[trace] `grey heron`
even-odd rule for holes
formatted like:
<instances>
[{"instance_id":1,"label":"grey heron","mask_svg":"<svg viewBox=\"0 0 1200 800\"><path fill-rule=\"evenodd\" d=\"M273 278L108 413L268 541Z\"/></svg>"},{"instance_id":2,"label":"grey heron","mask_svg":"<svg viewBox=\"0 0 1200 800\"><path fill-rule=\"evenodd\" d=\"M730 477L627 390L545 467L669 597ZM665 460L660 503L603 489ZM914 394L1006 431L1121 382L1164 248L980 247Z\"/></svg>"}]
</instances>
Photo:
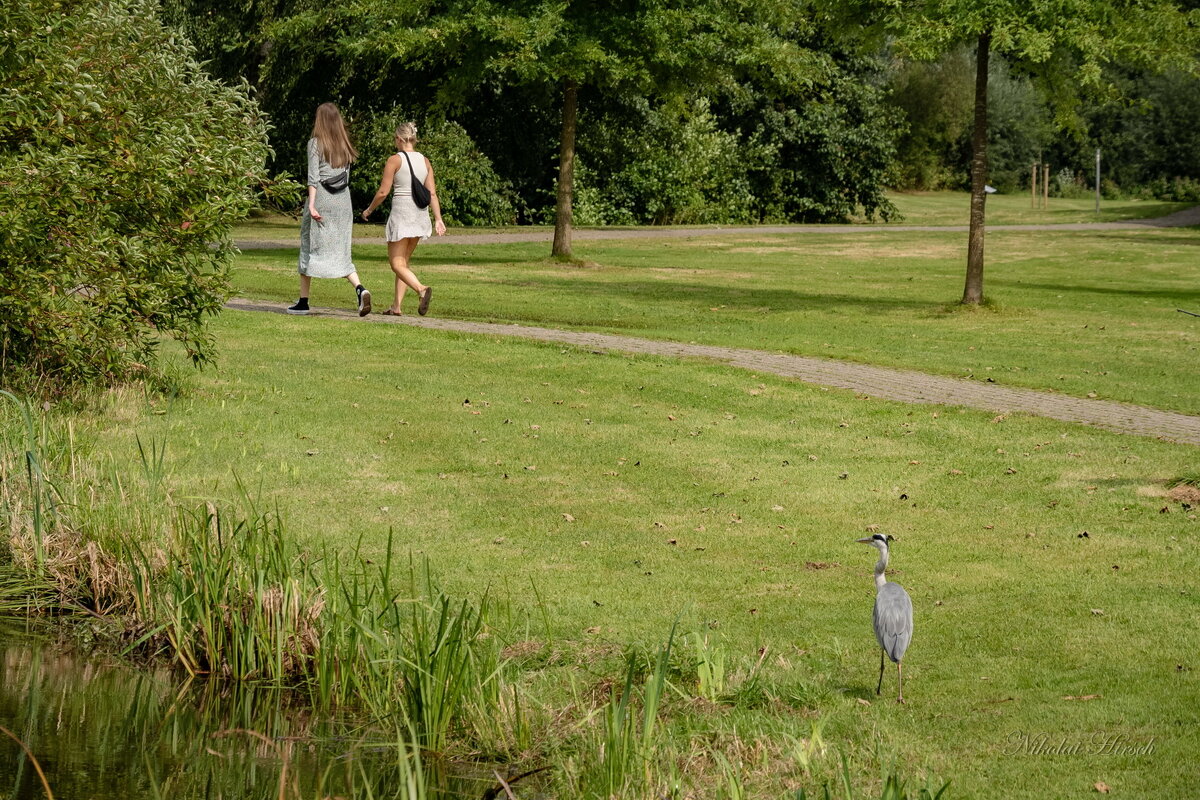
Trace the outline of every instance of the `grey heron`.
<instances>
[{"instance_id":1,"label":"grey heron","mask_svg":"<svg viewBox=\"0 0 1200 800\"><path fill-rule=\"evenodd\" d=\"M904 703L902 689L902 659L911 640L913 629L913 613L911 600L905 590L898 584L887 580L885 573L889 558L889 543L894 541L893 537L876 534L870 537L855 540L860 543L871 545L880 551L880 557L874 568L874 574L877 592L873 613L873 626L876 638L881 648L880 672L876 695L881 693L886 654L897 666L898 678L898 702Z\"/></svg>"}]
</instances>

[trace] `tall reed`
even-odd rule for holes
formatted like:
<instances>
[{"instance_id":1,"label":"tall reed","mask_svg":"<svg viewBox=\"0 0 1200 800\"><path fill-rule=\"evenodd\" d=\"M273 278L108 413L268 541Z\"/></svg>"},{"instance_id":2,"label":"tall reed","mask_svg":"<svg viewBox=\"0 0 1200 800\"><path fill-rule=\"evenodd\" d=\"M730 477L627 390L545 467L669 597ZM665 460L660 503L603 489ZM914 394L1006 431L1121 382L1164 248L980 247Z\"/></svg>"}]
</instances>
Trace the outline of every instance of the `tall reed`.
<instances>
[{"instance_id":1,"label":"tall reed","mask_svg":"<svg viewBox=\"0 0 1200 800\"><path fill-rule=\"evenodd\" d=\"M52 512L54 507L43 468L40 438L34 424L32 411L29 401L1 389L0 396L12 402L17 408L24 423L24 467L28 488L28 500L32 505L30 520L31 543L34 554L35 568L39 575L45 572L46 555L44 533L47 521L45 517L48 510ZM5 491L4 504L9 520L9 531L20 530L14 519L16 508L12 497ZM3 475L3 484L7 485L7 475Z\"/></svg>"},{"instance_id":2,"label":"tall reed","mask_svg":"<svg viewBox=\"0 0 1200 800\"><path fill-rule=\"evenodd\" d=\"M636 678L640 671L637 655L632 653L627 658L624 683L619 691L614 690L609 701L601 711L601 724L585 741L585 750L577 756L584 765L572 788L579 796L591 798L660 797L659 776L660 764L664 759L659 724L659 711L668 685L667 675L676 629L674 625L665 644L658 652L651 671L637 691Z\"/></svg>"}]
</instances>

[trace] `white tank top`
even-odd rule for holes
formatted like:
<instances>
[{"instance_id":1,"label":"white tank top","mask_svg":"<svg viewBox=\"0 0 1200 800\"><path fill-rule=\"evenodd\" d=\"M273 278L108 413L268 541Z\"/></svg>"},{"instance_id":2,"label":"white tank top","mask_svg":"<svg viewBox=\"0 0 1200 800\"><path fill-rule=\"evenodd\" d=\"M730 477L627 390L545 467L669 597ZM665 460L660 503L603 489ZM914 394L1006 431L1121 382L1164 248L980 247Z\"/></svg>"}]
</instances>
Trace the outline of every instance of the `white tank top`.
<instances>
[{"instance_id":1,"label":"white tank top","mask_svg":"<svg viewBox=\"0 0 1200 800\"><path fill-rule=\"evenodd\" d=\"M414 152L400 152L401 162L394 175L393 184L393 196L404 196L411 197L411 175L406 157L411 160L412 170L416 177L417 181L423 183L428 173L426 160L422 153Z\"/></svg>"}]
</instances>

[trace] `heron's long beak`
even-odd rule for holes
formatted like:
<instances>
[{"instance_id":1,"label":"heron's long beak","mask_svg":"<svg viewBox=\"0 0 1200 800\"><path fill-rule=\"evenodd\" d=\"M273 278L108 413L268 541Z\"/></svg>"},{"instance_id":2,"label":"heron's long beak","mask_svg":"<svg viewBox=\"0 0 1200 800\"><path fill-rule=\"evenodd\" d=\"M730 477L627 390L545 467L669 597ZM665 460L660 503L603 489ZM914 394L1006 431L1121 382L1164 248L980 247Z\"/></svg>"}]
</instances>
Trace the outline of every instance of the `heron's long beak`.
<instances>
[{"instance_id":1,"label":"heron's long beak","mask_svg":"<svg viewBox=\"0 0 1200 800\"><path fill-rule=\"evenodd\" d=\"M866 538L861 538L854 540L858 543L871 544L875 543L873 537L868 537Z\"/></svg>"}]
</instances>

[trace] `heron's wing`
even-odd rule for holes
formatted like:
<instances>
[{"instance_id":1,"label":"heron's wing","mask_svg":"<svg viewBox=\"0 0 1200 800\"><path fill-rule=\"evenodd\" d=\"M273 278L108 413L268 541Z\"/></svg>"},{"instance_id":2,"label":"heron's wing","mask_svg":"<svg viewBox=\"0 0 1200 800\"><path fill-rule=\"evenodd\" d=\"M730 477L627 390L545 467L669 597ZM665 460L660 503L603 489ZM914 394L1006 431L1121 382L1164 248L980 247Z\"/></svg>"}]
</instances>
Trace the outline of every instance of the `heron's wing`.
<instances>
[{"instance_id":1,"label":"heron's wing","mask_svg":"<svg viewBox=\"0 0 1200 800\"><path fill-rule=\"evenodd\" d=\"M874 607L873 623L878 643L893 661L900 662L911 640L913 626L912 603L904 589L896 583L887 582L878 591Z\"/></svg>"}]
</instances>

